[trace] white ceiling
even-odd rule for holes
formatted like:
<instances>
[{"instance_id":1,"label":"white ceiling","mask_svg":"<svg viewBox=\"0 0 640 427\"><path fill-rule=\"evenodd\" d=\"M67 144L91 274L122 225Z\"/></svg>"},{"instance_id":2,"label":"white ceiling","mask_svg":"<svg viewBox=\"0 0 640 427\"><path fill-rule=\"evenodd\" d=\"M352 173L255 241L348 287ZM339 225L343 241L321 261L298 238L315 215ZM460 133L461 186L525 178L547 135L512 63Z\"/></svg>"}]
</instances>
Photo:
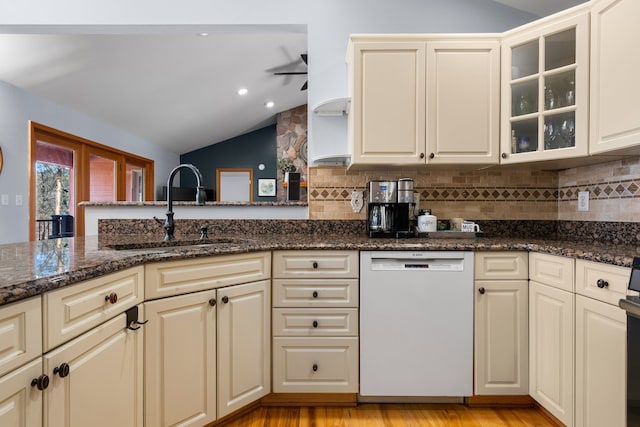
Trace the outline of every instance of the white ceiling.
<instances>
[{"instance_id":1,"label":"white ceiling","mask_svg":"<svg viewBox=\"0 0 640 427\"><path fill-rule=\"evenodd\" d=\"M307 103L306 91L299 90L308 76L273 76L274 71L307 71L300 54L307 52L307 35L305 26L247 26L246 30L235 26L204 37L195 33L179 34L77 35L0 34L0 79L41 97L81 112L181 154L255 130L275 122L275 113ZM248 94L241 97L236 92L241 87L248 88ZM264 106L269 100L276 104L270 110Z\"/></svg>"},{"instance_id":2,"label":"white ceiling","mask_svg":"<svg viewBox=\"0 0 640 427\"><path fill-rule=\"evenodd\" d=\"M307 52L306 26L234 25L208 27L209 36L201 36L185 28L166 34L104 34L100 35L0 34L0 79L53 102L81 112L181 154L249 132L275 122L275 113L307 103L306 91L299 91L307 76L273 76L274 71L307 71L299 55ZM586 0L493 0L505 5L540 16L545 16L581 3ZM237 96L236 90L245 86L250 92L244 97ZM264 108L267 101L274 101L274 109Z\"/></svg>"}]
</instances>

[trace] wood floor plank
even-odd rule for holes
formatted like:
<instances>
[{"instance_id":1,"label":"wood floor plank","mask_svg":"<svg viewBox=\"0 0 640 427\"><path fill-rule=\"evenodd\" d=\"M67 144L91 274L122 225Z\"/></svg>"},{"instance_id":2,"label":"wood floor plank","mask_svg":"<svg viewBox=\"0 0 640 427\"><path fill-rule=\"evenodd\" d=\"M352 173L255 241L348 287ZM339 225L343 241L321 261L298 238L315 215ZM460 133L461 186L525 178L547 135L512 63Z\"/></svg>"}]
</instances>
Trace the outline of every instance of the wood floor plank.
<instances>
[{"instance_id":1,"label":"wood floor plank","mask_svg":"<svg viewBox=\"0 0 640 427\"><path fill-rule=\"evenodd\" d=\"M471 408L463 405L449 404L382 404L368 403L352 407L262 407L229 422L218 425L228 427L508 427L554 427L542 413L534 408Z\"/></svg>"}]
</instances>

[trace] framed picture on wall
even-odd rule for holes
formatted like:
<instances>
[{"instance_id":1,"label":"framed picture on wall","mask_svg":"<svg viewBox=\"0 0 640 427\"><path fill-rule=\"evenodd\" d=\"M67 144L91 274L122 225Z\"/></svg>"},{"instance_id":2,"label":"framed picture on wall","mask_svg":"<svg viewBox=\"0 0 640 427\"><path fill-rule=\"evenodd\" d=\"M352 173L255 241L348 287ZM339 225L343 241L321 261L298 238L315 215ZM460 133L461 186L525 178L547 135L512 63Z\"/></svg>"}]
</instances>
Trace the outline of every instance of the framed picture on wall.
<instances>
[{"instance_id":1,"label":"framed picture on wall","mask_svg":"<svg viewBox=\"0 0 640 427\"><path fill-rule=\"evenodd\" d=\"M258 196L276 196L276 179L258 179Z\"/></svg>"}]
</instances>

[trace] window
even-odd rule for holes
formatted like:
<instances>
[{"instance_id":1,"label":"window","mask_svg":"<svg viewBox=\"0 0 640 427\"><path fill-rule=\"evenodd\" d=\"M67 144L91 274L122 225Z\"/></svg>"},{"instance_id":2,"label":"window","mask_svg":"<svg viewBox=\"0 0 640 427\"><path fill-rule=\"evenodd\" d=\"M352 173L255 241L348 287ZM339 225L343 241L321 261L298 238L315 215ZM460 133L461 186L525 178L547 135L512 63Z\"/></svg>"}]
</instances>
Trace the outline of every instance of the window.
<instances>
[{"instance_id":1,"label":"window","mask_svg":"<svg viewBox=\"0 0 640 427\"><path fill-rule=\"evenodd\" d=\"M84 201L98 202L133 201L153 200L153 161L148 159L102 145L31 121L30 126L30 225L30 240L84 235L84 210L78 203Z\"/></svg>"}]
</instances>

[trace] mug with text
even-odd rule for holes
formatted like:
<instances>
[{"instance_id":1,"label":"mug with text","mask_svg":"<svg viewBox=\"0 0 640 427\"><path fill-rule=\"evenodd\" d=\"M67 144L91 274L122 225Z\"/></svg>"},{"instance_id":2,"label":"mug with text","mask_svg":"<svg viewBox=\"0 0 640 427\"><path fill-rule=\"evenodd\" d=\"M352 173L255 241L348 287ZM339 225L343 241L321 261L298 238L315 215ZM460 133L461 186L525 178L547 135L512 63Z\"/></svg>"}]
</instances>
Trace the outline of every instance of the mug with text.
<instances>
[{"instance_id":1,"label":"mug with text","mask_svg":"<svg viewBox=\"0 0 640 427\"><path fill-rule=\"evenodd\" d=\"M463 221L461 225L461 231L464 232L480 232L479 225L471 221Z\"/></svg>"}]
</instances>

